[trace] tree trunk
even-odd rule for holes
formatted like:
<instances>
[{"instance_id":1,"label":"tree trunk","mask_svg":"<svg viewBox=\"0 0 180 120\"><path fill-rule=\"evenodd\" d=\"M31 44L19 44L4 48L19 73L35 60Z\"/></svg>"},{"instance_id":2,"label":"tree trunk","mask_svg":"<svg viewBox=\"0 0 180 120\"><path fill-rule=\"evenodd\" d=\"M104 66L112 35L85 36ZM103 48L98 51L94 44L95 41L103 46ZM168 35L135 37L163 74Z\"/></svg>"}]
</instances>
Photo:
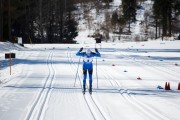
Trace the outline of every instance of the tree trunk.
<instances>
[{"instance_id":1,"label":"tree trunk","mask_svg":"<svg viewBox=\"0 0 180 120\"><path fill-rule=\"evenodd\" d=\"M157 34L158 26L157 17L155 21L156 21L155 25L156 23L156 28L155 39L157 39Z\"/></svg>"},{"instance_id":2,"label":"tree trunk","mask_svg":"<svg viewBox=\"0 0 180 120\"><path fill-rule=\"evenodd\" d=\"M128 26L129 30L128 32L130 33L130 18L131 20L130 13L130 9L128 12L128 20L129 28ZM128 8L129 10L131 5L129 1L129 8Z\"/></svg>"},{"instance_id":3,"label":"tree trunk","mask_svg":"<svg viewBox=\"0 0 180 120\"><path fill-rule=\"evenodd\" d=\"M28 38L27 35L28 31L27 33L28 30L27 29L29 28L28 23L28 18L29 14L27 8L28 10L29 4L28 5L27 0L25 0L25 14L26 12L25 19L25 33L26 37L25 38L27 39ZM26 40L26 41L27 41L28 40Z\"/></svg>"},{"instance_id":4,"label":"tree trunk","mask_svg":"<svg viewBox=\"0 0 180 120\"><path fill-rule=\"evenodd\" d=\"M166 36L167 34L167 16L166 12L163 13L162 26L162 30L163 28L162 32L163 36Z\"/></svg>"},{"instance_id":5,"label":"tree trunk","mask_svg":"<svg viewBox=\"0 0 180 120\"><path fill-rule=\"evenodd\" d=\"M40 27L40 33L41 43L45 42L44 41L43 29L42 22L42 0L39 0L39 19L40 23L39 21Z\"/></svg>"},{"instance_id":6,"label":"tree trunk","mask_svg":"<svg viewBox=\"0 0 180 120\"><path fill-rule=\"evenodd\" d=\"M123 31L123 27L119 26L119 40L121 40L121 35Z\"/></svg>"},{"instance_id":7,"label":"tree trunk","mask_svg":"<svg viewBox=\"0 0 180 120\"><path fill-rule=\"evenodd\" d=\"M12 37L11 34L11 0L8 0L8 36L10 42Z\"/></svg>"},{"instance_id":8,"label":"tree trunk","mask_svg":"<svg viewBox=\"0 0 180 120\"><path fill-rule=\"evenodd\" d=\"M168 34L169 32L169 37L171 37L172 31L172 22L171 24L172 20L172 2L171 1L173 0L170 0L169 3L168 16L168 32L169 30Z\"/></svg>"},{"instance_id":9,"label":"tree trunk","mask_svg":"<svg viewBox=\"0 0 180 120\"><path fill-rule=\"evenodd\" d=\"M3 41L3 14L4 4L4 0L0 0L0 41Z\"/></svg>"},{"instance_id":10,"label":"tree trunk","mask_svg":"<svg viewBox=\"0 0 180 120\"><path fill-rule=\"evenodd\" d=\"M159 24L159 39L161 36L161 28Z\"/></svg>"},{"instance_id":11,"label":"tree trunk","mask_svg":"<svg viewBox=\"0 0 180 120\"><path fill-rule=\"evenodd\" d=\"M60 34L60 41L59 42L63 40L63 28L64 22L63 18L64 14L64 2L62 0L60 3L60 32L59 30Z\"/></svg>"},{"instance_id":12,"label":"tree trunk","mask_svg":"<svg viewBox=\"0 0 180 120\"><path fill-rule=\"evenodd\" d=\"M130 29L131 28L130 25L130 16L129 19L129 28L128 26L129 30L128 32L130 33L131 32Z\"/></svg>"}]
</instances>

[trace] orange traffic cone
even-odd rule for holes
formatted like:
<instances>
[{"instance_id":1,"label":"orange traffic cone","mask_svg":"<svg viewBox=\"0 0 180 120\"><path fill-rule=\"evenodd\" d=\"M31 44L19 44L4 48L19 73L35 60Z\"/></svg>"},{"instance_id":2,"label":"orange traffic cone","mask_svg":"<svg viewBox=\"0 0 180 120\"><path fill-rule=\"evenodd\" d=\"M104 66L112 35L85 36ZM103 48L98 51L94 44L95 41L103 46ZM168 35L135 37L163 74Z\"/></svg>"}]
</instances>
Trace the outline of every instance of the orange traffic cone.
<instances>
[{"instance_id":1,"label":"orange traffic cone","mask_svg":"<svg viewBox=\"0 0 180 120\"><path fill-rule=\"evenodd\" d=\"M165 90L167 90L167 81L165 84Z\"/></svg>"},{"instance_id":2,"label":"orange traffic cone","mask_svg":"<svg viewBox=\"0 0 180 120\"><path fill-rule=\"evenodd\" d=\"M178 85L178 90L180 90L180 82Z\"/></svg>"},{"instance_id":3,"label":"orange traffic cone","mask_svg":"<svg viewBox=\"0 0 180 120\"><path fill-rule=\"evenodd\" d=\"M167 85L168 89L168 90L172 90L170 88L170 83L168 81L168 87Z\"/></svg>"}]
</instances>

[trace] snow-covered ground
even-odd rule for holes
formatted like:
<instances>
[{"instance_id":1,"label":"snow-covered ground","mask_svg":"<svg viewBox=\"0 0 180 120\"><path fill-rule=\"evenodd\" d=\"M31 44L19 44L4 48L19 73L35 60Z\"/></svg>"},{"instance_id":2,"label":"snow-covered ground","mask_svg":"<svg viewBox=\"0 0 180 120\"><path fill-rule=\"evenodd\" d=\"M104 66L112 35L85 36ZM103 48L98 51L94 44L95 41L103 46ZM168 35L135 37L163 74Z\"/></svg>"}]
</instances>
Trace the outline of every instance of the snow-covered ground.
<instances>
[{"instance_id":1,"label":"snow-covered ground","mask_svg":"<svg viewBox=\"0 0 180 120\"><path fill-rule=\"evenodd\" d=\"M34 44L32 45L26 44L25 48L8 42L0 43L0 120L94 120L105 120L103 119L112 120L179 120L180 104L180 90L177 90L180 79L180 41L159 41L137 42L132 42L110 43L95 44L94 38L86 37L96 32L88 30L84 23L86 21L80 21L80 30L79 35L75 40L80 44ZM83 77L82 70L82 58L75 55L79 48L83 47L84 49L91 48L93 52L96 45L102 56L99 58L94 58L93 81L93 94L91 95L87 92L84 96L82 93L82 81ZM137 22L132 24L134 36L141 33L140 26L141 28L140 22L144 20L144 10L137 10ZM12 60L11 75L9 66L10 61L4 58L4 54L11 52L16 53L16 59ZM104 17L101 15L93 16L97 23L103 21ZM147 0L142 6L147 10L151 3L151 0ZM121 0L114 0L112 6L117 7L121 4ZM171 90L158 89L160 88L164 88L167 81L170 84ZM96 11L92 10L93 15Z\"/></svg>"},{"instance_id":2,"label":"snow-covered ground","mask_svg":"<svg viewBox=\"0 0 180 120\"><path fill-rule=\"evenodd\" d=\"M180 104L180 92L177 88L180 81L180 41L151 41L147 42L107 43L102 43L101 48L97 45L102 56L99 58L94 58L93 85L93 94L91 95L87 92L84 96L82 93L82 58L75 55L80 47L91 48L93 52L94 50L95 43L69 44L62 44L24 45L28 48L24 48L7 43L1 43L0 60L1 64L0 77L0 120L84 120L102 119L117 120L179 120ZM16 53L16 59L13 60L12 75L9 75L9 61L4 59L4 53L10 52L10 50ZM157 86L160 86L164 88L166 82L170 82L171 90L158 89ZM79 59L80 60L79 69L78 68ZM75 83L76 74L78 75ZM140 76L141 80L136 79Z\"/></svg>"}]
</instances>

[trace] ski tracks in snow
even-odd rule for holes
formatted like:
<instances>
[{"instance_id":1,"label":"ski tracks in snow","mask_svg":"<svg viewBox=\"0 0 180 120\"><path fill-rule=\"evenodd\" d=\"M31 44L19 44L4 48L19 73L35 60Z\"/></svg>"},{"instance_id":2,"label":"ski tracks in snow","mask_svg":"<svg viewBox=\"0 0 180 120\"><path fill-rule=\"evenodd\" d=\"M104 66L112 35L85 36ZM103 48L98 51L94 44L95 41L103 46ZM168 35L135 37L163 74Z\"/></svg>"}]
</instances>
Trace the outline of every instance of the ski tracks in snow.
<instances>
[{"instance_id":1,"label":"ski tracks in snow","mask_svg":"<svg viewBox=\"0 0 180 120\"><path fill-rule=\"evenodd\" d=\"M153 63L152 65L152 62L148 62L142 59L140 59L140 60L135 57L131 57L130 55L126 54L125 54L121 52L121 55L128 58L128 59L132 59L134 61L131 61L135 64L139 64L148 66L153 68L161 72L169 75L175 78L178 78L179 80L180 75L176 73L178 73L177 68L178 70L177 66L176 69L174 69L170 67L168 67L168 68L162 65ZM173 81L172 79L171 81Z\"/></svg>"},{"instance_id":2,"label":"ski tracks in snow","mask_svg":"<svg viewBox=\"0 0 180 120\"><path fill-rule=\"evenodd\" d=\"M143 113L147 116L147 118L155 120L169 120L168 118L157 111L153 108L138 100L132 95L131 96L131 92L127 89L118 89L123 87L120 85L119 84L107 71L107 70L101 68L101 72L105 73L104 74L104 77L110 82L111 86L115 88L125 100L126 101L130 103L132 105L137 108Z\"/></svg>"},{"instance_id":3,"label":"ski tracks in snow","mask_svg":"<svg viewBox=\"0 0 180 120\"><path fill-rule=\"evenodd\" d=\"M90 95L87 91L84 96L82 92L82 94L84 99L86 103L88 108L89 108L90 113L91 113L93 118L95 119L93 120L110 120L103 110L102 109L96 100L93 95ZM71 54L71 50L69 50L68 52L67 50L67 55L69 62L73 69L73 71L76 71L77 69L76 63L75 63ZM82 77L79 73L79 69L78 71L78 75L77 73L78 77L77 75L81 88L82 90L82 84L81 79L82 81ZM82 72L80 69L81 73L82 73ZM95 94L94 91L93 94ZM81 59L80 57L79 59Z\"/></svg>"},{"instance_id":4,"label":"ski tracks in snow","mask_svg":"<svg viewBox=\"0 0 180 120\"><path fill-rule=\"evenodd\" d=\"M47 60L47 65L49 73L45 81L43 86L42 87L42 88L37 96L37 97L34 102L30 109L28 114L26 118L26 120L43 120L44 115L46 106L49 99L50 95L52 91L53 84L55 75L55 70L53 66L53 53L49 53Z\"/></svg>"}]
</instances>

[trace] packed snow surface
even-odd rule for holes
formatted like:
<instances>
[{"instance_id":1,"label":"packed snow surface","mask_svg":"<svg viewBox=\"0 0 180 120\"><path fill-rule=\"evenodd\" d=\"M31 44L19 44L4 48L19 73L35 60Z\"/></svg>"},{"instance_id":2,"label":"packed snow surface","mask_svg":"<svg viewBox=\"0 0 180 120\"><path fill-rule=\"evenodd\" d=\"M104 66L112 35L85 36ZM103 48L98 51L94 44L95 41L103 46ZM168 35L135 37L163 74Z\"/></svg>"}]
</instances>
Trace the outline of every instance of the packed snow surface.
<instances>
[{"instance_id":1,"label":"packed snow surface","mask_svg":"<svg viewBox=\"0 0 180 120\"><path fill-rule=\"evenodd\" d=\"M25 48L20 47L9 43L1 43L0 62L1 62L0 79L0 120L82 120L90 120L97 119L104 120L104 119L115 120L179 120L180 104L180 91L178 90L178 85L180 82L180 41L151 41L147 42L108 43L96 44L92 43L80 44L41 44L25 45ZM83 77L82 70L82 58L75 55L79 48L83 47L84 51L89 47L93 52L95 45L101 54L100 58L94 58L93 81L93 92L91 96L88 91L88 83L87 86L87 91L85 95L82 94L82 81ZM6 52L12 52L16 53L16 58L12 60L11 75L10 74L9 60L4 58ZM166 82L170 84L170 90L164 90Z\"/></svg>"}]
</instances>

